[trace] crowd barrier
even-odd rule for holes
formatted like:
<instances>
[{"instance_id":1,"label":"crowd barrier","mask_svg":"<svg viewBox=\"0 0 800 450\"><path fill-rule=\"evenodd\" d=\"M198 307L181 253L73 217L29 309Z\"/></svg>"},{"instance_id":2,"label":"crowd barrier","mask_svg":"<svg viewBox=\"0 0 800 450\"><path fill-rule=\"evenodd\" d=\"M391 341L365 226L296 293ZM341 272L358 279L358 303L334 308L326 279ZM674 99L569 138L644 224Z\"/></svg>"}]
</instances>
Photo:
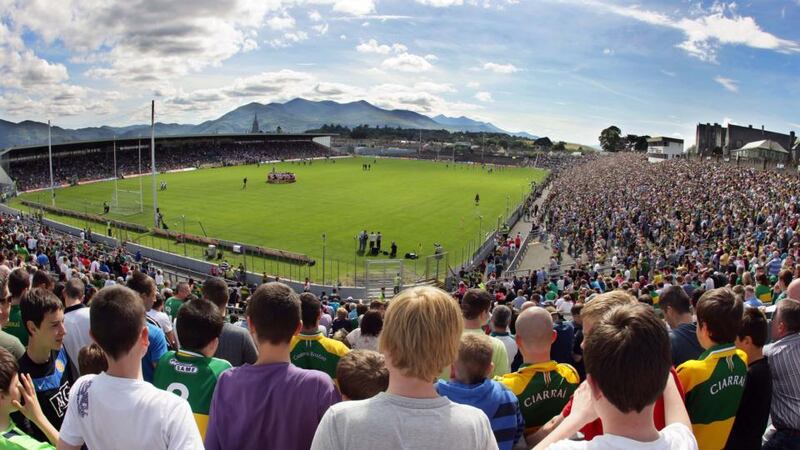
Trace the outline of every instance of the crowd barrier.
<instances>
[{"instance_id":1,"label":"crowd barrier","mask_svg":"<svg viewBox=\"0 0 800 450\"><path fill-rule=\"evenodd\" d=\"M101 224L109 224L116 229L120 229L140 233L150 233L158 237L173 239L180 243L187 242L206 246L213 245L233 252L234 246L245 247L248 253L278 260L307 265L314 265L316 261L306 255L282 250L249 245L191 234L185 234L159 228L149 228L141 225L107 218L97 214L80 212L62 208L50 206L26 200L20 200L22 204L28 207L82 220L87 220Z\"/></svg>"}]
</instances>

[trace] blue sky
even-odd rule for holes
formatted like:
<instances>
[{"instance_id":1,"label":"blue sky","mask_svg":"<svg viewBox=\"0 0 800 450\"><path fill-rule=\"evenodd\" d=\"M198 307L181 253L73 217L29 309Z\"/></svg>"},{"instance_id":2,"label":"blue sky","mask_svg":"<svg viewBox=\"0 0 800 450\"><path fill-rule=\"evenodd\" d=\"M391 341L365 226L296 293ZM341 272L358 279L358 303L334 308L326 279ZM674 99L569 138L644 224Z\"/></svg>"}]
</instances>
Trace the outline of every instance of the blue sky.
<instances>
[{"instance_id":1,"label":"blue sky","mask_svg":"<svg viewBox=\"0 0 800 450\"><path fill-rule=\"evenodd\" d=\"M0 118L16 121L25 119L48 120L65 127L143 123L149 121L149 99L156 98L158 121L198 123L249 102L285 101L295 97L349 101L364 99L382 107L409 109L428 114L464 115L491 122L510 131L522 130L566 141L595 144L601 129L613 123L627 133L678 136L693 144L696 122L732 122L786 132L800 129L800 0L759 0L748 3L600 0L195 0L191 2L144 0L112 3L105 0L0 0Z\"/></svg>"}]
</instances>

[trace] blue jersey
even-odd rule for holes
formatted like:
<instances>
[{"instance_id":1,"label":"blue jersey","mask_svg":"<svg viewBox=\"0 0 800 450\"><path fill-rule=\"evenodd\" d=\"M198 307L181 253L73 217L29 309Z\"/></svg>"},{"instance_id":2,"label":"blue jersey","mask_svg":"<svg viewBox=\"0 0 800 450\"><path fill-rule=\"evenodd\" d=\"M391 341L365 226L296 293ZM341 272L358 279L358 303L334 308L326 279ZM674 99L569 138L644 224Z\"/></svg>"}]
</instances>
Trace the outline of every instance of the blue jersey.
<instances>
[{"instance_id":1,"label":"blue jersey","mask_svg":"<svg viewBox=\"0 0 800 450\"><path fill-rule=\"evenodd\" d=\"M153 324L148 321L146 323L148 330L148 336L149 344L147 352L142 360L142 365L143 379L148 382L152 383L156 365L160 359L167 351L167 345L165 335L159 326Z\"/></svg>"}]
</instances>

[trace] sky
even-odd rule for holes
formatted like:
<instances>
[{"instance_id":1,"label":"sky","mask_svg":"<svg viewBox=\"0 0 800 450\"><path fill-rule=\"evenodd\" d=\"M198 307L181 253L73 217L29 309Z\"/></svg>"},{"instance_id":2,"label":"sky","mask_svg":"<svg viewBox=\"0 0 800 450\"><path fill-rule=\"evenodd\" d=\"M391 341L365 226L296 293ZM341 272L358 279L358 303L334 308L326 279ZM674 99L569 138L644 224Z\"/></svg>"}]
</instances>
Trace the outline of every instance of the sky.
<instances>
[{"instance_id":1,"label":"sky","mask_svg":"<svg viewBox=\"0 0 800 450\"><path fill-rule=\"evenodd\" d=\"M296 97L344 102L364 99L380 107L487 120L508 131L524 131L569 142L596 145L601 129L613 124L626 133L681 137L691 146L697 122L750 124L781 132L800 131L800 0L754 0L749 3L603 0L126 0L0 0L0 119L50 121L65 128L149 123L150 100L155 98L158 122L201 123L249 102L283 102Z\"/></svg>"}]
</instances>

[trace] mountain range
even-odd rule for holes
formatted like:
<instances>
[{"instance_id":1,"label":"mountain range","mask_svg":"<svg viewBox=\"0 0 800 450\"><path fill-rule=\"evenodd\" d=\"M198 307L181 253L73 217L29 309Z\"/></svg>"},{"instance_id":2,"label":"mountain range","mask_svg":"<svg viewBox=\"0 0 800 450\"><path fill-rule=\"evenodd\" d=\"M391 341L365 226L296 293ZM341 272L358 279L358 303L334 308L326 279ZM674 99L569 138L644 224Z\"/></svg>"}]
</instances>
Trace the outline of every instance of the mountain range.
<instances>
[{"instance_id":1,"label":"mountain range","mask_svg":"<svg viewBox=\"0 0 800 450\"><path fill-rule=\"evenodd\" d=\"M449 117L442 115L431 117L408 110L389 110L380 108L365 101L342 103L331 101L313 101L297 98L285 103L262 104L253 102L239 107L215 119L196 124L156 123L156 135L231 133L243 133L251 131L253 120L257 115L260 131L273 132L279 125L283 132L296 133L318 128L325 124L338 124L350 127L361 125L394 127L418 129L444 129L451 131L502 133L534 139L534 135L525 132L511 133L503 130L488 122L477 121L466 117ZM105 126L74 129L66 129L54 126L51 131L53 143L83 140L94 140L121 137L150 136L150 124L141 124L122 127ZM16 123L0 119L0 148L24 145L38 145L47 143L47 124L28 120Z\"/></svg>"}]
</instances>

